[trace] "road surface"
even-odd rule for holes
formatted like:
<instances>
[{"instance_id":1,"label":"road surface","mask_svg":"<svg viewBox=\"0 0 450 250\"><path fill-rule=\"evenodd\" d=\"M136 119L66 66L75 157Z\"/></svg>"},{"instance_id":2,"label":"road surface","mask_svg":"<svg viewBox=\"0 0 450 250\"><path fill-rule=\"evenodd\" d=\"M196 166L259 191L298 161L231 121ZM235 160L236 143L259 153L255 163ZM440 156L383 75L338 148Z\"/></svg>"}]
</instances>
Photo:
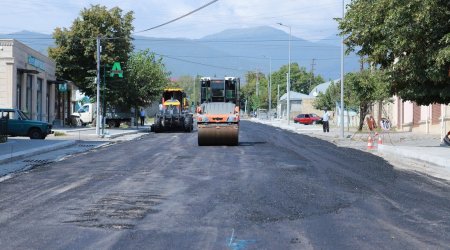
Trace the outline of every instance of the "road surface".
<instances>
[{"instance_id":1,"label":"road surface","mask_svg":"<svg viewBox=\"0 0 450 250\"><path fill-rule=\"evenodd\" d=\"M121 143L70 157L62 161L41 166L0 183L0 245L2 249L240 249L447 249L450 245L450 186L448 182L415 173L397 170L382 158L354 149L337 147L329 142L242 120L240 132L240 146L197 147L197 133L152 133L138 140Z\"/></svg>"}]
</instances>

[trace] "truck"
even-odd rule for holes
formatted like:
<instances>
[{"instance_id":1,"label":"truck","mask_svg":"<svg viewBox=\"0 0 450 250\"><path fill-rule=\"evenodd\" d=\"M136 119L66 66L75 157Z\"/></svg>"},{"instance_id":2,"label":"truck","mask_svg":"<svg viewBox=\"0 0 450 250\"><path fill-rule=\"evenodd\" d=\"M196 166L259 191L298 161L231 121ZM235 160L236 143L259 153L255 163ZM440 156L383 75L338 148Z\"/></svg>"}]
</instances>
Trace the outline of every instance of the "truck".
<instances>
[{"instance_id":1,"label":"truck","mask_svg":"<svg viewBox=\"0 0 450 250\"><path fill-rule=\"evenodd\" d=\"M240 87L240 79L236 77L213 78L209 77L203 77L200 79L201 93L200 105L197 109L198 144L200 146L226 145L231 146L237 146L239 142L239 124L240 118L239 109L240 99L239 95Z\"/></svg>"},{"instance_id":2,"label":"truck","mask_svg":"<svg viewBox=\"0 0 450 250\"><path fill-rule=\"evenodd\" d=\"M110 127L119 127L123 123L131 124L131 117L133 117L132 111L126 108L114 107L107 107L105 117L105 124ZM76 121L76 126L85 126L88 124L95 124L96 114L96 103L86 103L81 106L78 111L73 113L71 118Z\"/></svg>"},{"instance_id":3,"label":"truck","mask_svg":"<svg viewBox=\"0 0 450 250\"><path fill-rule=\"evenodd\" d=\"M168 131L178 131L191 132L193 129L193 114L189 110L189 103L186 94L182 88L167 88L163 90L161 102L159 111L156 113L152 130L157 133Z\"/></svg>"}]
</instances>

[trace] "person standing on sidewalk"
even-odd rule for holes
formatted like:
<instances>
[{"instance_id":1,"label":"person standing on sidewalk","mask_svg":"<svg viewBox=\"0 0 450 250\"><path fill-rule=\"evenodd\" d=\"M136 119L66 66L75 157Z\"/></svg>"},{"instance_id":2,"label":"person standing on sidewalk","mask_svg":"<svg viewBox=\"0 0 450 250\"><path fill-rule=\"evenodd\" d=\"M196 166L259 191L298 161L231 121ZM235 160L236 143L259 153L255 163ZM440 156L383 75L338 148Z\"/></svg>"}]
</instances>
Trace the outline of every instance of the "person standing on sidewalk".
<instances>
[{"instance_id":1,"label":"person standing on sidewalk","mask_svg":"<svg viewBox=\"0 0 450 250\"><path fill-rule=\"evenodd\" d=\"M144 126L145 120L145 112L144 108L141 108L140 111L140 125L143 126Z\"/></svg>"},{"instance_id":2,"label":"person standing on sidewalk","mask_svg":"<svg viewBox=\"0 0 450 250\"><path fill-rule=\"evenodd\" d=\"M323 132L329 132L329 121L330 115L327 110L328 109L324 109L324 113L322 118L323 124Z\"/></svg>"}]
</instances>

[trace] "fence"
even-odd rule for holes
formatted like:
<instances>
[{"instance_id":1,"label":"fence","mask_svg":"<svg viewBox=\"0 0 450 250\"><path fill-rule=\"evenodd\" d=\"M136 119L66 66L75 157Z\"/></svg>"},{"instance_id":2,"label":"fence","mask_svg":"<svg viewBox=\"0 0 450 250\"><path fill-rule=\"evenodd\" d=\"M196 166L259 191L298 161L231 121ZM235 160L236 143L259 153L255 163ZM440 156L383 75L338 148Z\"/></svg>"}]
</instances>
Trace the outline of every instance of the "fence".
<instances>
[{"instance_id":1,"label":"fence","mask_svg":"<svg viewBox=\"0 0 450 250\"><path fill-rule=\"evenodd\" d=\"M0 143L3 143L7 141L8 136L8 130L7 132L8 126L8 118L6 117L1 117L0 120Z\"/></svg>"}]
</instances>

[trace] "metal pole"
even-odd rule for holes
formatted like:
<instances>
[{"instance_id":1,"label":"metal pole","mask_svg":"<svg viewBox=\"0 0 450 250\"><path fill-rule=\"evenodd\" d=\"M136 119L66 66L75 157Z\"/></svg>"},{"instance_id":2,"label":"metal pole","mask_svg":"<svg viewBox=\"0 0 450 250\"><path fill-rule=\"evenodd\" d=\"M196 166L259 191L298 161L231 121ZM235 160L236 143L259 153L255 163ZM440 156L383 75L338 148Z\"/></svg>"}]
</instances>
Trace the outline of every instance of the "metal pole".
<instances>
[{"instance_id":1,"label":"metal pole","mask_svg":"<svg viewBox=\"0 0 450 250\"><path fill-rule=\"evenodd\" d=\"M444 118L445 118L446 114L446 105L442 104L441 105L441 142L443 142L444 138L446 135L446 126Z\"/></svg>"},{"instance_id":2,"label":"metal pole","mask_svg":"<svg viewBox=\"0 0 450 250\"><path fill-rule=\"evenodd\" d=\"M259 97L259 71L256 71L256 96Z\"/></svg>"},{"instance_id":3,"label":"metal pole","mask_svg":"<svg viewBox=\"0 0 450 250\"><path fill-rule=\"evenodd\" d=\"M287 80L288 78L287 85L287 120L288 126L290 123L290 83L291 57L291 26L286 25L281 23L278 23L279 25L284 26L289 28L289 37L288 56L288 75Z\"/></svg>"},{"instance_id":4,"label":"metal pole","mask_svg":"<svg viewBox=\"0 0 450 250\"><path fill-rule=\"evenodd\" d=\"M291 26L287 26L289 27L289 60L288 77L287 94L287 112L288 126L290 123L290 85L291 77L290 79L291 73Z\"/></svg>"},{"instance_id":5,"label":"metal pole","mask_svg":"<svg viewBox=\"0 0 450 250\"><path fill-rule=\"evenodd\" d=\"M269 57L270 62L269 65L269 80L268 93L269 103L269 107L268 112L270 116L270 114L272 105L271 94L271 57Z\"/></svg>"},{"instance_id":6,"label":"metal pole","mask_svg":"<svg viewBox=\"0 0 450 250\"><path fill-rule=\"evenodd\" d=\"M193 105L195 111L196 109L196 77L194 77L193 80L193 85L194 91L193 89L194 95L194 101L193 99L194 104Z\"/></svg>"},{"instance_id":7,"label":"metal pole","mask_svg":"<svg viewBox=\"0 0 450 250\"><path fill-rule=\"evenodd\" d=\"M340 96L341 102L341 106L340 111L341 109L340 116L340 138L344 138L344 38L345 37L341 36L341 86L341 90ZM344 18L345 17L345 13L344 0L342 0L342 18Z\"/></svg>"},{"instance_id":8,"label":"metal pole","mask_svg":"<svg viewBox=\"0 0 450 250\"><path fill-rule=\"evenodd\" d=\"M286 82L287 80L286 85L286 89L288 89L289 85L289 75L290 74L286 73ZM289 112L288 105L289 105L287 101L286 114L286 116L289 123L289 115L288 110ZM288 95L288 93L286 97L287 99Z\"/></svg>"},{"instance_id":9,"label":"metal pole","mask_svg":"<svg viewBox=\"0 0 450 250\"><path fill-rule=\"evenodd\" d=\"M280 97L280 86L281 85L277 84L277 118L279 118L282 112L281 111ZM280 105L279 107L280 107L279 111L278 109L278 105Z\"/></svg>"},{"instance_id":10,"label":"metal pole","mask_svg":"<svg viewBox=\"0 0 450 250\"><path fill-rule=\"evenodd\" d=\"M102 135L106 134L104 133L106 118L106 63L104 66L103 84L104 82L103 95L103 106L102 127Z\"/></svg>"},{"instance_id":11,"label":"metal pole","mask_svg":"<svg viewBox=\"0 0 450 250\"><path fill-rule=\"evenodd\" d=\"M97 85L97 95L96 102L97 100L96 107L96 133L99 137L100 133L100 36L97 36L97 75L96 79Z\"/></svg>"}]
</instances>

